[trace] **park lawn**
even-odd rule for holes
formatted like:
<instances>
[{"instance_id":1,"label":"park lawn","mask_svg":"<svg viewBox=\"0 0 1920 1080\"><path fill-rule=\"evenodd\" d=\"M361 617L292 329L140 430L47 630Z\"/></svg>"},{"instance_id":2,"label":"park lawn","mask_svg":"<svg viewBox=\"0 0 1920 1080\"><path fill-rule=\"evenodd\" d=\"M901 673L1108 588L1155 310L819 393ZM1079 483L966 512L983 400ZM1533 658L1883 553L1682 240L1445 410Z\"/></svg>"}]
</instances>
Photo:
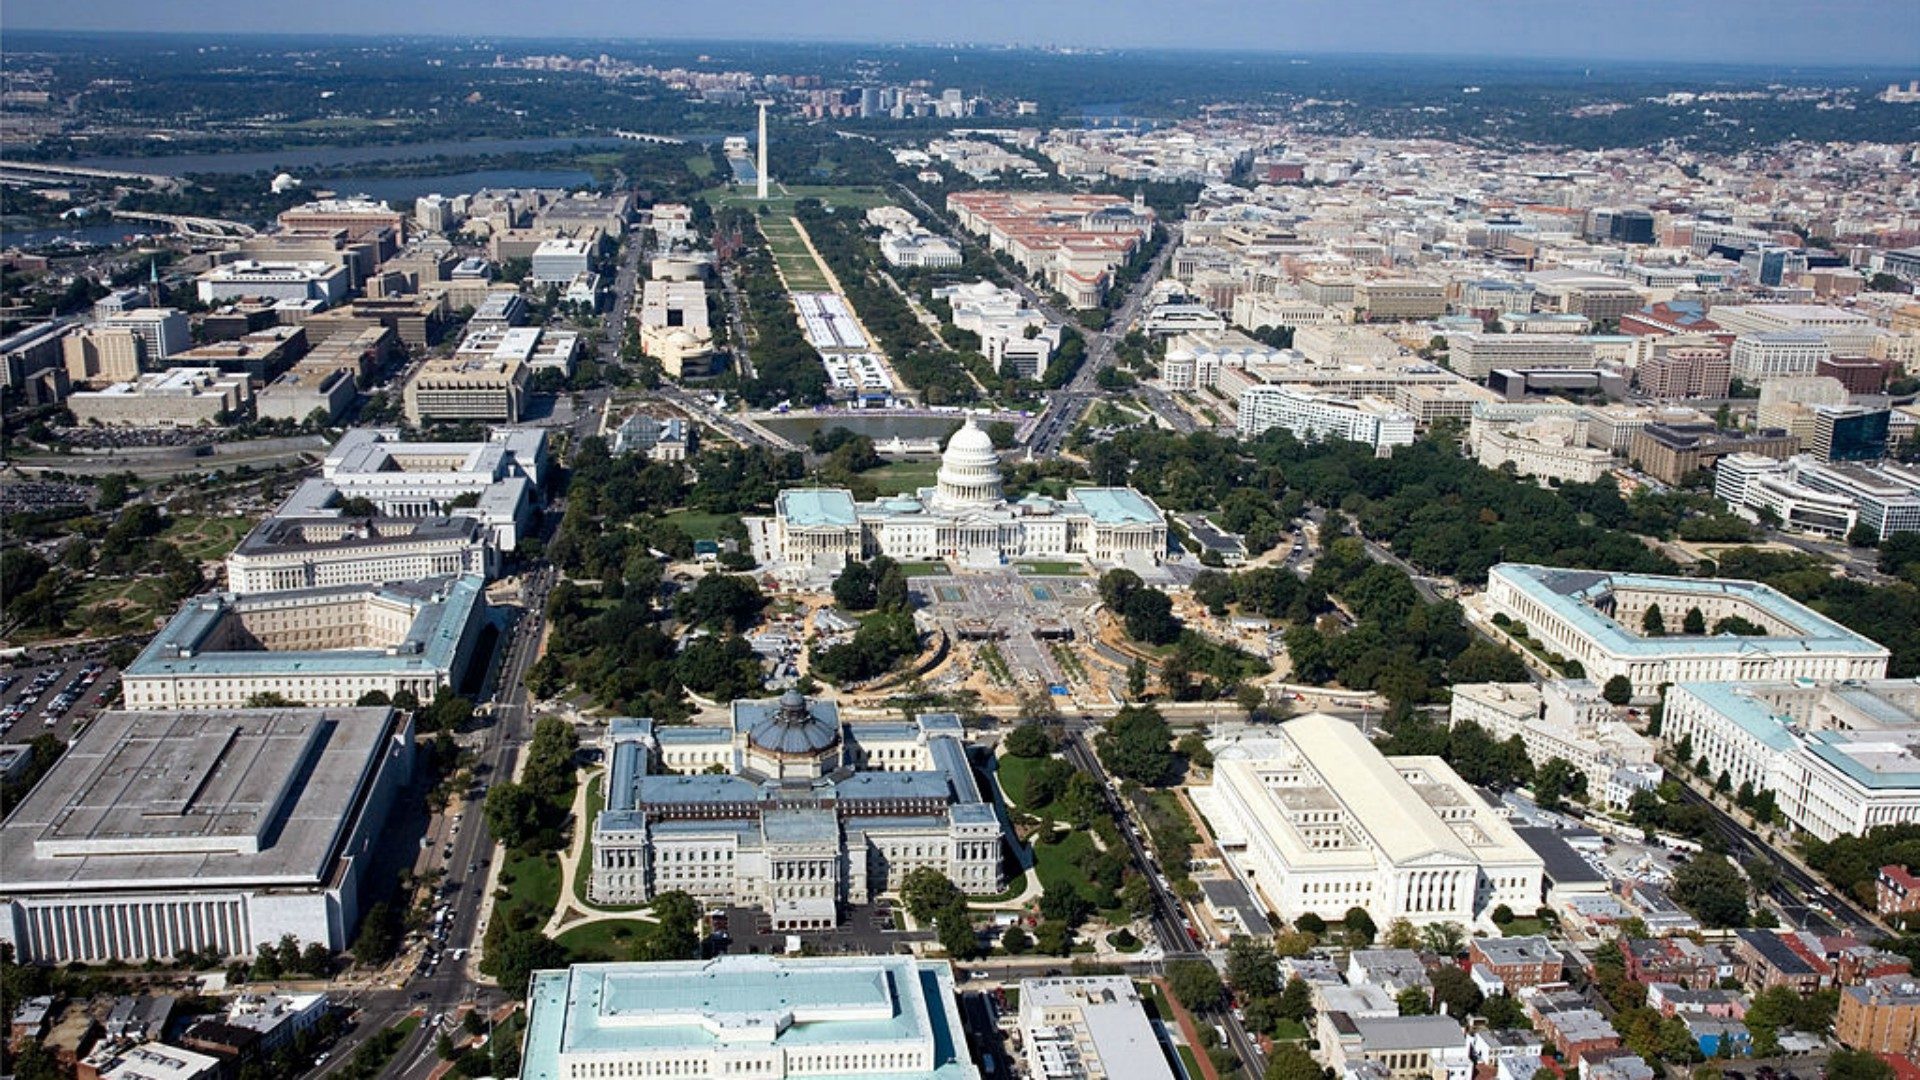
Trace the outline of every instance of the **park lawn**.
<instances>
[{"instance_id":1,"label":"park lawn","mask_svg":"<svg viewBox=\"0 0 1920 1080\"><path fill-rule=\"evenodd\" d=\"M822 185L795 184L786 186L786 193L780 194L777 187L763 203L755 198L754 184L731 185L724 184L707 190L699 196L717 209L723 206L739 205L751 208L767 207L770 214L791 213L794 204L802 198L815 198L830 206L863 210L885 205L894 205L894 200L880 188L864 186Z\"/></svg>"},{"instance_id":2,"label":"park lawn","mask_svg":"<svg viewBox=\"0 0 1920 1080\"><path fill-rule=\"evenodd\" d=\"M903 576L910 578L923 577L939 577L950 576L950 569L943 563L933 562L899 563Z\"/></svg>"},{"instance_id":3,"label":"park lawn","mask_svg":"<svg viewBox=\"0 0 1920 1080\"><path fill-rule=\"evenodd\" d=\"M1308 1032L1305 1026L1299 1021L1288 1019L1281 1019L1276 1022L1274 1033L1274 1039L1281 1041L1296 1041L1308 1039Z\"/></svg>"},{"instance_id":4,"label":"park lawn","mask_svg":"<svg viewBox=\"0 0 1920 1080\"><path fill-rule=\"evenodd\" d=\"M1060 842L1033 845L1037 873L1043 888L1051 888L1057 885L1075 888L1088 902L1097 902L1094 886L1079 869L1078 862L1095 854L1096 850L1091 834L1079 831L1068 831Z\"/></svg>"},{"instance_id":5,"label":"park lawn","mask_svg":"<svg viewBox=\"0 0 1920 1080\"><path fill-rule=\"evenodd\" d=\"M832 284L819 269L814 260L808 256L777 256L776 260L783 279L789 291L798 293L833 292Z\"/></svg>"},{"instance_id":6,"label":"park lawn","mask_svg":"<svg viewBox=\"0 0 1920 1080\"><path fill-rule=\"evenodd\" d=\"M689 156L686 160L687 167L695 176L703 178L711 176L714 172L714 164L710 155L706 154L697 154Z\"/></svg>"},{"instance_id":7,"label":"park lawn","mask_svg":"<svg viewBox=\"0 0 1920 1080\"><path fill-rule=\"evenodd\" d=\"M535 853L510 853L501 869L501 887L507 894L506 905L524 907L534 911L543 922L557 906L560 896L561 867L559 854L539 852ZM511 876L511 884L504 883Z\"/></svg>"},{"instance_id":8,"label":"park lawn","mask_svg":"<svg viewBox=\"0 0 1920 1080\"><path fill-rule=\"evenodd\" d=\"M1026 787L1029 775L1042 759L1031 759L1018 757L1011 754L1004 754L997 758L996 778L1004 798L1008 803L1021 811L1031 813L1037 809L1027 804Z\"/></svg>"},{"instance_id":9,"label":"park lawn","mask_svg":"<svg viewBox=\"0 0 1920 1080\"><path fill-rule=\"evenodd\" d=\"M1061 561L1037 561L1016 563L1018 571L1023 574L1042 576L1085 576L1085 569L1081 564Z\"/></svg>"},{"instance_id":10,"label":"park lawn","mask_svg":"<svg viewBox=\"0 0 1920 1080\"><path fill-rule=\"evenodd\" d=\"M664 520L677 526L693 540L716 540L720 538L722 526L728 522L738 520L740 515L722 514L691 510L677 510L664 515Z\"/></svg>"},{"instance_id":11,"label":"park lawn","mask_svg":"<svg viewBox=\"0 0 1920 1080\"><path fill-rule=\"evenodd\" d=\"M653 925L641 920L605 920L585 924L562 932L555 937L556 942L566 948L572 963L588 963L620 961L631 958L633 942Z\"/></svg>"},{"instance_id":12,"label":"park lawn","mask_svg":"<svg viewBox=\"0 0 1920 1080\"><path fill-rule=\"evenodd\" d=\"M254 526L253 520L242 517L211 517L184 516L170 518L159 539L175 544L187 558L199 561L224 559Z\"/></svg>"},{"instance_id":13,"label":"park lawn","mask_svg":"<svg viewBox=\"0 0 1920 1080\"><path fill-rule=\"evenodd\" d=\"M923 487L934 487L939 461L930 459L891 462L866 471L860 475L874 483L878 494L884 496L912 493Z\"/></svg>"},{"instance_id":14,"label":"park lawn","mask_svg":"<svg viewBox=\"0 0 1920 1080\"><path fill-rule=\"evenodd\" d=\"M597 819L605 804L603 789L605 772L594 775L589 781L585 797L586 819L577 826L583 830L582 835L589 838L582 848L581 865L577 867L573 882L573 888L576 901L583 905L589 905L587 893L588 878L590 877L593 855L591 838Z\"/></svg>"}]
</instances>

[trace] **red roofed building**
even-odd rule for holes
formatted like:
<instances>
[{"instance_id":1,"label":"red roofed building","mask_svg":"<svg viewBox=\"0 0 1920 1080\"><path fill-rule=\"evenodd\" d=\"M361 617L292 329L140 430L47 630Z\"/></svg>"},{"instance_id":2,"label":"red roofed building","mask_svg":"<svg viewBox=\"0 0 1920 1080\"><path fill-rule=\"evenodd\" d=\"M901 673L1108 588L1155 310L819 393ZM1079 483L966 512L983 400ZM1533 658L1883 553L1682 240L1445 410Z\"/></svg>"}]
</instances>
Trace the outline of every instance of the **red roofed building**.
<instances>
[{"instance_id":1,"label":"red roofed building","mask_svg":"<svg viewBox=\"0 0 1920 1080\"><path fill-rule=\"evenodd\" d=\"M1901 865L1887 865L1879 869L1876 891L1876 911L1882 915L1890 915L1920 912L1920 880Z\"/></svg>"},{"instance_id":2,"label":"red roofed building","mask_svg":"<svg viewBox=\"0 0 1920 1080\"><path fill-rule=\"evenodd\" d=\"M1697 303L1681 301L1673 303L1658 303L1621 315L1618 328L1622 334L1641 336L1660 336L1680 334L1705 334L1713 336L1724 345L1730 345L1735 335L1726 332L1706 315L1705 309Z\"/></svg>"}]
</instances>

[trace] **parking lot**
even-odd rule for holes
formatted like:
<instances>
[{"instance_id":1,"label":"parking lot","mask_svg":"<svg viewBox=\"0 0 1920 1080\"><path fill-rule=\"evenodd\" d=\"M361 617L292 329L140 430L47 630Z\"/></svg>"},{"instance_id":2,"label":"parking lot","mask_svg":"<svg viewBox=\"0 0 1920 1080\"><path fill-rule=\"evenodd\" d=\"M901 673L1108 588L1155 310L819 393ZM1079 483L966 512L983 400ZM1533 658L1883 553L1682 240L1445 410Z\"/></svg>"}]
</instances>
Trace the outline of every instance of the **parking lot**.
<instances>
[{"instance_id":1,"label":"parking lot","mask_svg":"<svg viewBox=\"0 0 1920 1080\"><path fill-rule=\"evenodd\" d=\"M13 661L0 666L0 743L28 743L39 735L50 734L69 742L76 730L117 696L119 672L105 662L103 657L79 655L59 662L24 665Z\"/></svg>"},{"instance_id":2,"label":"parking lot","mask_svg":"<svg viewBox=\"0 0 1920 1080\"><path fill-rule=\"evenodd\" d=\"M841 923L832 930L810 930L793 932L817 954L888 954L903 950L907 942L933 938L931 930L899 930L898 913L885 902L877 904L843 906ZM771 929L769 914L757 908L727 907L720 921L728 938L725 951L734 954L781 954L786 951L788 932Z\"/></svg>"}]
</instances>

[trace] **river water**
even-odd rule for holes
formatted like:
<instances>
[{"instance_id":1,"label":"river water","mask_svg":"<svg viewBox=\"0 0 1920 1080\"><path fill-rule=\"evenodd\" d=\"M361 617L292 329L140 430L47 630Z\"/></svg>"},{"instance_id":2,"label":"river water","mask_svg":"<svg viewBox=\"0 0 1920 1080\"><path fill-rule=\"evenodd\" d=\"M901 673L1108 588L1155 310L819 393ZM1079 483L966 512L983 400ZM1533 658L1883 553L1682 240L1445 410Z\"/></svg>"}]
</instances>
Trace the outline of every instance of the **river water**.
<instances>
[{"instance_id":1,"label":"river water","mask_svg":"<svg viewBox=\"0 0 1920 1080\"><path fill-rule=\"evenodd\" d=\"M136 235L150 235L165 227L139 222L126 221L112 223L83 225L77 224L19 230L0 225L0 247L37 247L52 243L59 239L92 245L117 245Z\"/></svg>"}]
</instances>

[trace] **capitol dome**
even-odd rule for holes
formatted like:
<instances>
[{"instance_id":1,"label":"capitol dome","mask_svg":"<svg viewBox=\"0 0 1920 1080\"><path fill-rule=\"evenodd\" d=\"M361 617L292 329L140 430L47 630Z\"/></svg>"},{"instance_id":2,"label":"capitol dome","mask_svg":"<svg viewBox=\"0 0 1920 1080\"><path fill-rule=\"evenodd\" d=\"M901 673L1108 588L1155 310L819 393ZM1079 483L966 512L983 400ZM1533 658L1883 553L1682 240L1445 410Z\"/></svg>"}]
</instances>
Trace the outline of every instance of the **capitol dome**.
<instances>
[{"instance_id":1,"label":"capitol dome","mask_svg":"<svg viewBox=\"0 0 1920 1080\"><path fill-rule=\"evenodd\" d=\"M969 416L962 427L954 433L945 449L937 475L936 502L946 506L992 504L999 502L1002 496L1000 463L990 436Z\"/></svg>"}]
</instances>

